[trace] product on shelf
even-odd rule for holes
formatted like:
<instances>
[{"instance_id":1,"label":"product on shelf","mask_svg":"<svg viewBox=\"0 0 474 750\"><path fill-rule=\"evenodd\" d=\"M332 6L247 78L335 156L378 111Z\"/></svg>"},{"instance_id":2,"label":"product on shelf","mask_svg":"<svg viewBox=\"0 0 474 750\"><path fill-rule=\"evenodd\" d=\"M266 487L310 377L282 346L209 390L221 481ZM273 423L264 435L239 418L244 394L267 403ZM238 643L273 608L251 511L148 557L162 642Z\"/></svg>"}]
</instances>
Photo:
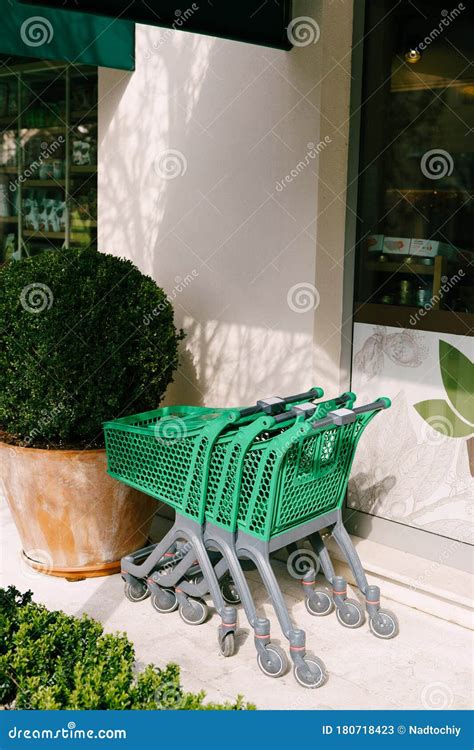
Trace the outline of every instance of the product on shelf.
<instances>
[{"instance_id":1,"label":"product on shelf","mask_svg":"<svg viewBox=\"0 0 474 750\"><path fill-rule=\"evenodd\" d=\"M458 250L450 244L433 240L423 239L412 239L411 242L410 252L412 256L429 257L443 256L451 260L456 260Z\"/></svg>"},{"instance_id":2,"label":"product on shelf","mask_svg":"<svg viewBox=\"0 0 474 750\"><path fill-rule=\"evenodd\" d=\"M369 252L373 252L382 253L383 251L384 235L378 234L374 234L368 236L366 240L366 245Z\"/></svg>"},{"instance_id":3,"label":"product on shelf","mask_svg":"<svg viewBox=\"0 0 474 750\"><path fill-rule=\"evenodd\" d=\"M8 217L11 211L8 191L9 178L5 175L0 175L0 217Z\"/></svg>"},{"instance_id":4,"label":"product on shelf","mask_svg":"<svg viewBox=\"0 0 474 750\"><path fill-rule=\"evenodd\" d=\"M23 216L23 222L25 229L32 230L39 230L39 214L38 203L35 198L24 198L22 202Z\"/></svg>"},{"instance_id":5,"label":"product on shelf","mask_svg":"<svg viewBox=\"0 0 474 750\"><path fill-rule=\"evenodd\" d=\"M410 238L392 237L384 237L383 251L388 254L403 254L407 255L410 254L410 244L411 242Z\"/></svg>"},{"instance_id":6,"label":"product on shelf","mask_svg":"<svg viewBox=\"0 0 474 750\"><path fill-rule=\"evenodd\" d=\"M90 140L73 140L73 147L72 160L74 165L79 166L89 166L94 163L95 155L93 144Z\"/></svg>"},{"instance_id":7,"label":"product on shelf","mask_svg":"<svg viewBox=\"0 0 474 750\"><path fill-rule=\"evenodd\" d=\"M44 231L60 232L65 231L66 219L66 205L65 201L50 199L44 199L42 205L41 210L38 216L39 228Z\"/></svg>"},{"instance_id":8,"label":"product on shelf","mask_svg":"<svg viewBox=\"0 0 474 750\"><path fill-rule=\"evenodd\" d=\"M366 242L367 248L370 253L380 253L398 255L404 255L425 258L433 258L437 256L441 256L453 261L458 257L459 249L448 243L435 240L427 239L392 237L386 237L382 235L368 235Z\"/></svg>"},{"instance_id":9,"label":"product on shelf","mask_svg":"<svg viewBox=\"0 0 474 750\"><path fill-rule=\"evenodd\" d=\"M3 251L3 258L6 262L11 259L18 259L18 253L16 249L16 236L14 233L10 233L5 236Z\"/></svg>"}]
</instances>

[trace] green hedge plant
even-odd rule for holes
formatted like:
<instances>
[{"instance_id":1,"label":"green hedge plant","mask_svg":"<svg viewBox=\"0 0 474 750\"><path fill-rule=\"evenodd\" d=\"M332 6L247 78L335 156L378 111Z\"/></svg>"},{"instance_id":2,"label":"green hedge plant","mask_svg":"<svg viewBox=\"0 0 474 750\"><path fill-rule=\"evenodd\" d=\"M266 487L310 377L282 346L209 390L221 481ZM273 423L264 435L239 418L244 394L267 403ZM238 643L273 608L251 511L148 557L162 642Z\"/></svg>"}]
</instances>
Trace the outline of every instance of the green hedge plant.
<instances>
[{"instance_id":1,"label":"green hedge plant","mask_svg":"<svg viewBox=\"0 0 474 750\"><path fill-rule=\"evenodd\" d=\"M0 338L0 427L7 439L20 445L43 447L98 447L102 445L102 421L125 414L135 413L157 407L170 381L178 360L178 344L183 334L175 328L172 307L164 292L151 278L144 275L129 261L90 249L51 251L17 262L12 262L0 269L0 316L2 323Z\"/></svg>"},{"instance_id":2,"label":"green hedge plant","mask_svg":"<svg viewBox=\"0 0 474 750\"><path fill-rule=\"evenodd\" d=\"M221 710L241 710L255 708L238 696L234 703L205 703L205 692L193 693L184 691L180 683L180 672L178 665L170 664L162 670L150 664L142 671L136 673L134 647L125 635L105 634L101 625L85 615L79 619L34 603L30 591L23 595L14 587L0 590L0 706L13 709L64 709Z\"/></svg>"}]
</instances>

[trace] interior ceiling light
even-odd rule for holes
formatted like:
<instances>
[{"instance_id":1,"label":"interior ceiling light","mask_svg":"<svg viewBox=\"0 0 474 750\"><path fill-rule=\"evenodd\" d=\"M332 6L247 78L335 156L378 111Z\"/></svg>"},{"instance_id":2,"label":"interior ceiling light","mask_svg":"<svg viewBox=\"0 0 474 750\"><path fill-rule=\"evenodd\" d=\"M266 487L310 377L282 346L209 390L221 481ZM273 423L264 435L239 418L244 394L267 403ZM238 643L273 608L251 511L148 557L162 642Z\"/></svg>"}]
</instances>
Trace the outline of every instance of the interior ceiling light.
<instances>
[{"instance_id":1,"label":"interior ceiling light","mask_svg":"<svg viewBox=\"0 0 474 750\"><path fill-rule=\"evenodd\" d=\"M421 59L422 55L420 51L416 48L411 48L405 53L404 57L405 61L411 64L415 64L419 62Z\"/></svg>"}]
</instances>

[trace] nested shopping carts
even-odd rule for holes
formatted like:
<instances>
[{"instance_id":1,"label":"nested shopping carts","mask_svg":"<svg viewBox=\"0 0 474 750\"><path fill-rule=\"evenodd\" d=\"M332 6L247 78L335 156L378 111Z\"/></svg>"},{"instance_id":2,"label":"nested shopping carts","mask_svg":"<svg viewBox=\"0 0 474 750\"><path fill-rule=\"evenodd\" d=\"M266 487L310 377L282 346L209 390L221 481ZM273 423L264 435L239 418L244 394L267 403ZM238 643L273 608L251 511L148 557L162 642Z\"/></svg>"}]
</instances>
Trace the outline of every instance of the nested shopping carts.
<instances>
[{"instance_id":1,"label":"nested shopping carts","mask_svg":"<svg viewBox=\"0 0 474 750\"><path fill-rule=\"evenodd\" d=\"M347 598L345 579L336 576L320 531L328 528L343 551L365 600L371 631L381 638L391 638L399 631L395 615L380 608L379 587L369 586L356 552L342 522L341 509L357 444L367 424L391 402L384 397L364 406L355 406L355 395L350 392L330 401L314 403L324 395L321 389L316 388L293 397L264 399L245 409L214 409L183 407L171 407L112 421L104 424L109 474L175 508L176 522L161 542L125 557L121 564L128 598L137 602L150 594L154 608L163 613L178 609L182 619L191 624L200 624L207 618L207 606L203 597L209 594L221 620L217 635L220 648L225 657L234 654L237 622L236 604L241 602L253 631L258 664L264 673L277 678L287 670L286 652L271 642L269 619L259 617L243 571L246 560L258 569L288 644L296 680L305 687L319 687L327 680L323 661L306 653L305 632L294 627L270 562L271 553L308 538L329 586L317 587L314 567L308 568L302 580L307 611L316 616L329 614L335 607L339 623L350 628L360 627L366 616L358 601Z\"/></svg>"}]
</instances>

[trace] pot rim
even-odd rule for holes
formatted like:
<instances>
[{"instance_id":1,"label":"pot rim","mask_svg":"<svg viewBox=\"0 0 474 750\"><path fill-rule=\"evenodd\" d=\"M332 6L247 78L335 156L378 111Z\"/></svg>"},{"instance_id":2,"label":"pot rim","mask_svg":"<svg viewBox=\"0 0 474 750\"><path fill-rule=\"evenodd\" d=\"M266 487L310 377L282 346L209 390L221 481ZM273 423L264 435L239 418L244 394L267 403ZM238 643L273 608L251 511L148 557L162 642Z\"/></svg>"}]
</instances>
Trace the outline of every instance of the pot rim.
<instances>
[{"instance_id":1,"label":"pot rim","mask_svg":"<svg viewBox=\"0 0 474 750\"><path fill-rule=\"evenodd\" d=\"M58 449L54 448L50 449L39 448L33 447L19 446L0 440L0 448L12 448L15 450L32 452L33 451L37 453L45 453L49 455L61 454L90 454L105 453L106 448L86 449Z\"/></svg>"}]
</instances>

